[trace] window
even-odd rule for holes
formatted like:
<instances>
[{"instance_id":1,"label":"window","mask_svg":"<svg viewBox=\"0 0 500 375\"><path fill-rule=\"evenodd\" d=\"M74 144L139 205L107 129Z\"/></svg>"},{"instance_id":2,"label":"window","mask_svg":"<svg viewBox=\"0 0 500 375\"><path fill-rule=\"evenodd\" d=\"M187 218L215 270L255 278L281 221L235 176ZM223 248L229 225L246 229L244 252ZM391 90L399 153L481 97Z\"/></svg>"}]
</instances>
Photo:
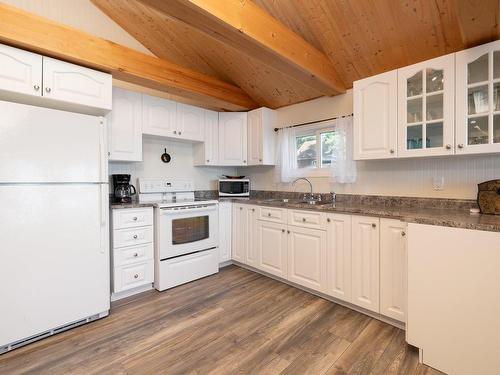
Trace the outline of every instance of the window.
<instances>
[{"instance_id":1,"label":"window","mask_svg":"<svg viewBox=\"0 0 500 375\"><path fill-rule=\"evenodd\" d=\"M335 143L337 142L337 137L332 128L325 128L321 129L312 129L302 132L297 132L295 136L295 153L297 169L327 168L331 166L333 160Z\"/></svg>"}]
</instances>

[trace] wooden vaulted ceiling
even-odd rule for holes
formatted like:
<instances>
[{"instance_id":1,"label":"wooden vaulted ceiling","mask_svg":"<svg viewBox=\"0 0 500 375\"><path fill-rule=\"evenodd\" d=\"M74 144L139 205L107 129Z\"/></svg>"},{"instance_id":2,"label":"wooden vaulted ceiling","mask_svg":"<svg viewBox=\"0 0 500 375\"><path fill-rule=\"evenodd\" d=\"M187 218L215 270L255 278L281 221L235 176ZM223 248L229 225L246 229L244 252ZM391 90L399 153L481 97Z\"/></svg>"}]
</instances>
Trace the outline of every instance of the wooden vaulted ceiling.
<instances>
[{"instance_id":1,"label":"wooden vaulted ceiling","mask_svg":"<svg viewBox=\"0 0 500 375\"><path fill-rule=\"evenodd\" d=\"M92 0L93 3L158 57L240 87L259 105L275 108L311 99L324 95L333 95L342 91L326 90L290 74L284 65L282 70L276 63L270 64L256 52L250 53L243 39L239 49L237 39L230 40L219 30L207 30L206 21L211 22L206 16L217 1L236 3L243 10L245 6L255 5L300 37L311 46L312 50L316 49L326 56L336 77L339 86L350 88L355 80L463 49L499 38L499 0L292 0L231 0L171 0L164 2L152 0ZM184 16L182 8L176 9L175 3L195 8L198 13Z\"/></svg>"}]
</instances>

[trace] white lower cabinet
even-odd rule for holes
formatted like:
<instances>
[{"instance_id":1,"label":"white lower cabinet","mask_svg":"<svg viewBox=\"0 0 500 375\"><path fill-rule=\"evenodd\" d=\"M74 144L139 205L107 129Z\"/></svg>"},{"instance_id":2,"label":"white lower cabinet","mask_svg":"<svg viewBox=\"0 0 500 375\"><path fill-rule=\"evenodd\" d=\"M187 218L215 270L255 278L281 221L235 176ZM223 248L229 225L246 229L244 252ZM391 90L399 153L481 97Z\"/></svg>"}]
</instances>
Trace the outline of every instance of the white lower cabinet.
<instances>
[{"instance_id":1,"label":"white lower cabinet","mask_svg":"<svg viewBox=\"0 0 500 375\"><path fill-rule=\"evenodd\" d=\"M352 284L351 280L352 274L352 264L351 255L352 251L351 228L351 216L340 214L327 214L327 261L327 284L328 282L327 294L344 301L351 302L352 294Z\"/></svg>"},{"instance_id":2,"label":"white lower cabinet","mask_svg":"<svg viewBox=\"0 0 500 375\"><path fill-rule=\"evenodd\" d=\"M251 266L257 266L258 262L257 258L258 256L255 244L254 228L256 219L257 211L256 207L246 204L233 204L232 217L233 222L232 231L232 259Z\"/></svg>"},{"instance_id":3,"label":"white lower cabinet","mask_svg":"<svg viewBox=\"0 0 500 375\"><path fill-rule=\"evenodd\" d=\"M287 226L284 224L269 222L259 220L257 223L257 232L256 236L257 240L258 260L257 268L270 274L286 279L287 277L287 260L288 248L287 243L288 239L287 232Z\"/></svg>"},{"instance_id":4,"label":"white lower cabinet","mask_svg":"<svg viewBox=\"0 0 500 375\"><path fill-rule=\"evenodd\" d=\"M352 303L368 310L378 313L379 309L380 274L379 269L380 250L379 237L379 218L360 216L352 216Z\"/></svg>"},{"instance_id":5,"label":"white lower cabinet","mask_svg":"<svg viewBox=\"0 0 500 375\"><path fill-rule=\"evenodd\" d=\"M384 315L402 322L406 320L407 261L406 248L406 224L398 220L388 219L380 219L380 313Z\"/></svg>"},{"instance_id":6,"label":"white lower cabinet","mask_svg":"<svg viewBox=\"0 0 500 375\"><path fill-rule=\"evenodd\" d=\"M326 249L327 251L326 233L324 230L312 229L293 226L288 226L287 235L288 233L288 255L288 280L290 281L317 291L326 292L327 286L327 264L326 260L327 256Z\"/></svg>"},{"instance_id":7,"label":"white lower cabinet","mask_svg":"<svg viewBox=\"0 0 500 375\"><path fill-rule=\"evenodd\" d=\"M117 299L122 298L137 292L136 288L143 288L152 285L154 278L153 207L142 207L137 208L113 209L111 214L112 220L111 232L112 254L112 281L113 299Z\"/></svg>"},{"instance_id":8,"label":"white lower cabinet","mask_svg":"<svg viewBox=\"0 0 500 375\"><path fill-rule=\"evenodd\" d=\"M219 263L225 262L231 260L231 256L232 222L232 203L227 201L220 201L219 204Z\"/></svg>"}]
</instances>

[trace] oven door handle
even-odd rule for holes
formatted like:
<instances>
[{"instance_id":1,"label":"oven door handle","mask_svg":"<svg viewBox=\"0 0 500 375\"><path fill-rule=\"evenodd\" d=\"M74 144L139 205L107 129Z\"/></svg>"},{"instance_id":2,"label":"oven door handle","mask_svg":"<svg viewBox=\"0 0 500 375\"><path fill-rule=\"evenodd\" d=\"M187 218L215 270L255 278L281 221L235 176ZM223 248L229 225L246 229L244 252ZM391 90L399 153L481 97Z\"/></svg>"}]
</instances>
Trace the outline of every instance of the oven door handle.
<instances>
[{"instance_id":1,"label":"oven door handle","mask_svg":"<svg viewBox=\"0 0 500 375\"><path fill-rule=\"evenodd\" d=\"M217 209L217 205L213 205L211 206L200 207L192 208L179 209L169 208L164 208L160 209L160 214L163 215L170 215L181 214L199 212L203 211L206 212L216 211Z\"/></svg>"}]
</instances>

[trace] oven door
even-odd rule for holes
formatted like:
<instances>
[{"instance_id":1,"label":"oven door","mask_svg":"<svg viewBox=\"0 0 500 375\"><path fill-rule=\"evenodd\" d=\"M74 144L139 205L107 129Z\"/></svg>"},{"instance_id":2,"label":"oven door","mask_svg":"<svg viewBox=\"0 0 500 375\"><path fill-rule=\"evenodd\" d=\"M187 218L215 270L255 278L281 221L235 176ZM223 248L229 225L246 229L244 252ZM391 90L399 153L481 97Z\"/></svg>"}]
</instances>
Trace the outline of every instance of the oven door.
<instances>
[{"instance_id":1,"label":"oven door","mask_svg":"<svg viewBox=\"0 0 500 375\"><path fill-rule=\"evenodd\" d=\"M218 204L211 204L205 205L178 207L160 208L159 233L159 250L160 260L163 260L178 256L218 247Z\"/></svg>"}]
</instances>

